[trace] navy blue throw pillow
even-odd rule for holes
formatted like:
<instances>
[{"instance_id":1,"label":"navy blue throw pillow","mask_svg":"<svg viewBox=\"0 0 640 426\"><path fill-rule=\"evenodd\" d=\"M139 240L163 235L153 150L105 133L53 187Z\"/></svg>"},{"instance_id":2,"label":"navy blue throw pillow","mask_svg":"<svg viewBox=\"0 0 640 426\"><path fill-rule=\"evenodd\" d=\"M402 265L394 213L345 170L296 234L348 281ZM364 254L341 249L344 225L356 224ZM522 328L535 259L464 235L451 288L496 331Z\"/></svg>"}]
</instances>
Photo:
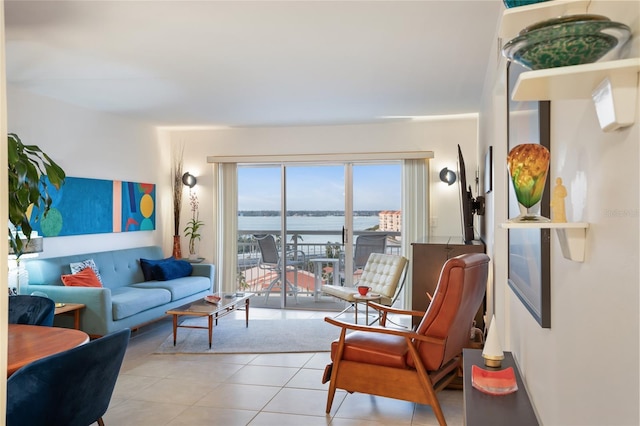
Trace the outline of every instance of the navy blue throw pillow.
<instances>
[{"instance_id":1,"label":"navy blue throw pillow","mask_svg":"<svg viewBox=\"0 0 640 426\"><path fill-rule=\"evenodd\" d=\"M173 256L165 259L140 259L140 262L143 273L144 279L146 281L156 280L157 279L154 275L152 268L154 266L164 262L176 260Z\"/></svg>"},{"instance_id":2,"label":"navy blue throw pillow","mask_svg":"<svg viewBox=\"0 0 640 426\"><path fill-rule=\"evenodd\" d=\"M152 271L155 279L159 281L166 281L191 275L192 271L192 266L189 262L182 260L173 260L159 263L152 267Z\"/></svg>"}]
</instances>

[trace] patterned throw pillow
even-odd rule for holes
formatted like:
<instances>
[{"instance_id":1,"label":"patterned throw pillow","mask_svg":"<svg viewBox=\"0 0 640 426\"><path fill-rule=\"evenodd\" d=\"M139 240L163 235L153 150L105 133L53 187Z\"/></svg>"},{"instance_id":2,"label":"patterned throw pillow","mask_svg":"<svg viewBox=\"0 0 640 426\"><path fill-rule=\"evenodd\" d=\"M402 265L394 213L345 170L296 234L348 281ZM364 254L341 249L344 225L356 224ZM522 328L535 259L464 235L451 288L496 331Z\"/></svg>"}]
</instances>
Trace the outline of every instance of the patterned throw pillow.
<instances>
[{"instance_id":1,"label":"patterned throw pillow","mask_svg":"<svg viewBox=\"0 0 640 426\"><path fill-rule=\"evenodd\" d=\"M101 284L103 284L99 271L93 259L87 259L80 262L70 263L71 273L76 274L89 267L95 274Z\"/></svg>"}]
</instances>

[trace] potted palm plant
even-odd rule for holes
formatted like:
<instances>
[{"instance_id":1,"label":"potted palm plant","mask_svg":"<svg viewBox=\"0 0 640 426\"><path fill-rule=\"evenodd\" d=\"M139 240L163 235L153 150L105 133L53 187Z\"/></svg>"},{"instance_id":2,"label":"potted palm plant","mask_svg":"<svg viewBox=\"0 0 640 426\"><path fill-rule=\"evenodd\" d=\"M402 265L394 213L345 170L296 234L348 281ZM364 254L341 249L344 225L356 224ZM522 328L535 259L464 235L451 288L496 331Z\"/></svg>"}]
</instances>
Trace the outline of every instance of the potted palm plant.
<instances>
[{"instance_id":1,"label":"potted palm plant","mask_svg":"<svg viewBox=\"0 0 640 426\"><path fill-rule=\"evenodd\" d=\"M28 211L31 206L36 207L45 218L51 207L52 200L48 191L48 183L59 190L63 184L66 176L64 171L45 153L37 145L24 145L17 134L11 133L8 136L8 188L9 226L9 238L10 250L18 259L24 252L31 240L32 229Z\"/></svg>"}]
</instances>

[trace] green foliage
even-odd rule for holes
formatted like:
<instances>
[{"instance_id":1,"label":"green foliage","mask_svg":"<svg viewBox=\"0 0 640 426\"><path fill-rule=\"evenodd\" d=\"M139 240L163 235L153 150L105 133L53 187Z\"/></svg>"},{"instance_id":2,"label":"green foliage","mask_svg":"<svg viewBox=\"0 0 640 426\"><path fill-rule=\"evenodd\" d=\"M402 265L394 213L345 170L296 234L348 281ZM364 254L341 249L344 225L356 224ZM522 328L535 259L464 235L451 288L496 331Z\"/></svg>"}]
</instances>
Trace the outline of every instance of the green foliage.
<instances>
[{"instance_id":1,"label":"green foliage","mask_svg":"<svg viewBox=\"0 0 640 426\"><path fill-rule=\"evenodd\" d=\"M237 278L238 288L241 290L245 290L249 288L250 287L249 285L243 272L238 272L237 274Z\"/></svg>"},{"instance_id":2,"label":"green foliage","mask_svg":"<svg viewBox=\"0 0 640 426\"><path fill-rule=\"evenodd\" d=\"M24 145L16 134L10 133L8 137L8 193L9 221L15 229L14 233L9 226L9 243L17 257L21 255L25 246L29 243L32 230L28 214L28 210L31 205L42 212L44 218L51 208L52 200L48 192L48 186L44 177L48 178L49 183L59 190L64 183L65 173L52 159L37 146L33 145ZM25 240L18 238L19 230L26 236Z\"/></svg>"},{"instance_id":3,"label":"green foliage","mask_svg":"<svg viewBox=\"0 0 640 426\"><path fill-rule=\"evenodd\" d=\"M204 223L198 219L200 215L196 214L188 223L184 230L185 236L189 238L189 254L196 254L195 249L195 244L196 240L200 240L201 236L200 231L199 233L200 228L204 226Z\"/></svg>"},{"instance_id":4,"label":"green foliage","mask_svg":"<svg viewBox=\"0 0 640 426\"><path fill-rule=\"evenodd\" d=\"M325 254L327 258L339 258L341 250L341 245L338 243L327 242L327 243L325 247Z\"/></svg>"}]
</instances>

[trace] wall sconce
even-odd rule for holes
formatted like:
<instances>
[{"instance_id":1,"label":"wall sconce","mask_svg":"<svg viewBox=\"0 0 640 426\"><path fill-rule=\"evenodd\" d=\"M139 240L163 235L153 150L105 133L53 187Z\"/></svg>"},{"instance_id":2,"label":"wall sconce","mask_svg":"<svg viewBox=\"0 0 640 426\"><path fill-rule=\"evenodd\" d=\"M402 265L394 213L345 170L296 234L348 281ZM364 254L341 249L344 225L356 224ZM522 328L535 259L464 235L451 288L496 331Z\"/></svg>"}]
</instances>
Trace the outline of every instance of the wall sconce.
<instances>
[{"instance_id":1,"label":"wall sconce","mask_svg":"<svg viewBox=\"0 0 640 426\"><path fill-rule=\"evenodd\" d=\"M447 183L450 187L456 180L456 174L454 171L450 170L446 167L440 171L440 172L439 176L441 181Z\"/></svg>"},{"instance_id":2,"label":"wall sconce","mask_svg":"<svg viewBox=\"0 0 640 426\"><path fill-rule=\"evenodd\" d=\"M185 172L182 177L182 181L184 185L190 187L188 188L192 188L196 185L197 181L196 177L192 175L188 172Z\"/></svg>"}]
</instances>

